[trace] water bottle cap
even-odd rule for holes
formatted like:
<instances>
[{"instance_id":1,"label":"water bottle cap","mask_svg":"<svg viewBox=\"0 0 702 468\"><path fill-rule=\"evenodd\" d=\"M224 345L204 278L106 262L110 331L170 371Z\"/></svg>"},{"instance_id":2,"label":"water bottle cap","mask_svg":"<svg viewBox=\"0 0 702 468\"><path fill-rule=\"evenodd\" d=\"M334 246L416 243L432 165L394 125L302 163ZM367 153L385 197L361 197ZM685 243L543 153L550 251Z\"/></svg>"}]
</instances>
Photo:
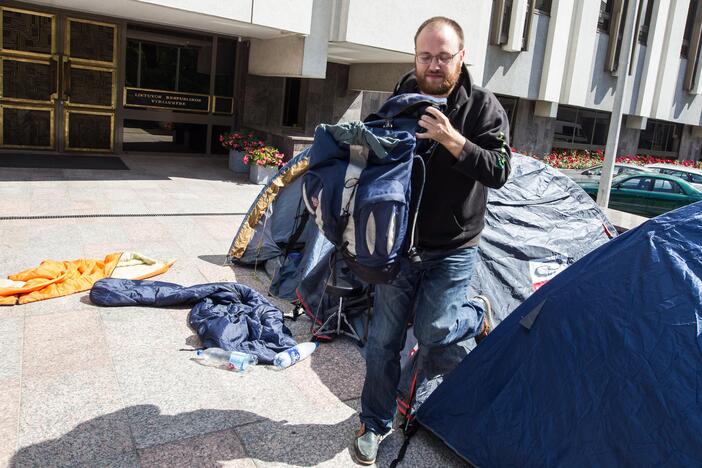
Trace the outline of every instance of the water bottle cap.
<instances>
[{"instance_id":1,"label":"water bottle cap","mask_svg":"<svg viewBox=\"0 0 702 468\"><path fill-rule=\"evenodd\" d=\"M198 357L204 357L204 350L202 349L197 349L195 352L195 356Z\"/></svg>"}]
</instances>

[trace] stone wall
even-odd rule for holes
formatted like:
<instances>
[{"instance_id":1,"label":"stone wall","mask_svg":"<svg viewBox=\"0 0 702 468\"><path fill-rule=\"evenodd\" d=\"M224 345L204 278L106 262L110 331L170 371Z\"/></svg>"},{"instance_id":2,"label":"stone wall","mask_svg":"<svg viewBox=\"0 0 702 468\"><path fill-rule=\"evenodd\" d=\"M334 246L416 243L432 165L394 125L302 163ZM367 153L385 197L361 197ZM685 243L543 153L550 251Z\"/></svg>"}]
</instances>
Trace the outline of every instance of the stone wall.
<instances>
[{"instance_id":1,"label":"stone wall","mask_svg":"<svg viewBox=\"0 0 702 468\"><path fill-rule=\"evenodd\" d=\"M696 136L693 132L694 127L686 126L683 129L678 154L679 159L686 160L698 160L702 159L702 136Z\"/></svg>"},{"instance_id":2,"label":"stone wall","mask_svg":"<svg viewBox=\"0 0 702 468\"><path fill-rule=\"evenodd\" d=\"M513 140L510 145L525 154L543 155L551 152L554 131L553 124L554 119L534 116L535 101L520 99L517 105L516 114L514 125Z\"/></svg>"},{"instance_id":3,"label":"stone wall","mask_svg":"<svg viewBox=\"0 0 702 468\"><path fill-rule=\"evenodd\" d=\"M637 155L640 131L642 130L627 128L625 124L622 124L617 147L617 156L623 156L628 155L633 156Z\"/></svg>"}]
</instances>

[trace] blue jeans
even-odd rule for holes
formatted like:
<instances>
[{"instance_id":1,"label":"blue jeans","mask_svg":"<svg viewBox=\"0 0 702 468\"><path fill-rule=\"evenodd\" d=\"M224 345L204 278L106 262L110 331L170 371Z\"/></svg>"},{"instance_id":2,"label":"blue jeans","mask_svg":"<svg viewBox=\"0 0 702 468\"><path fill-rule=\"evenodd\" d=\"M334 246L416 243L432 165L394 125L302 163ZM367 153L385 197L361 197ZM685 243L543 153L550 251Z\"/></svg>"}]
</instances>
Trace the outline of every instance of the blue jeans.
<instances>
[{"instance_id":1,"label":"blue jeans","mask_svg":"<svg viewBox=\"0 0 702 468\"><path fill-rule=\"evenodd\" d=\"M404 258L398 277L389 284L376 286L372 321L365 350L366 358L366 375L361 399L362 407L360 418L367 428L381 435L386 433L391 429L396 407L396 396L400 373L400 353L403 348L407 331L407 325L414 311L414 332L420 346L428 348L428 354L440 358L442 348L475 336L482 330L484 311L482 303L474 303L467 297L469 285L477 257L477 246L444 253L423 254L421 263L413 264ZM449 367L444 363L447 372Z\"/></svg>"}]
</instances>

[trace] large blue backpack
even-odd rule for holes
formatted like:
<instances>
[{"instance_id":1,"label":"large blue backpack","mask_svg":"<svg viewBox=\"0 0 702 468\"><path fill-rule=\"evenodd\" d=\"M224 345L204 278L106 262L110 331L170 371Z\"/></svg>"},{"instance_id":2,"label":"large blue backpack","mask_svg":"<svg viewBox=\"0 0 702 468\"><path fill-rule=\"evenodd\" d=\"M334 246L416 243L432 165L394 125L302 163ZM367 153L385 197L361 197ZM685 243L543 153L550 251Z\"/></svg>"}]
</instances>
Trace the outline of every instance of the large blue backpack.
<instances>
[{"instance_id":1,"label":"large blue backpack","mask_svg":"<svg viewBox=\"0 0 702 468\"><path fill-rule=\"evenodd\" d=\"M319 125L315 132L314 142L310 152L310 165L303 178L302 195L306 207L324 236L336 246L353 272L363 281L376 284L390 282L399 272L399 258L409 247L407 240L409 214L411 203L411 179L413 159L417 152L416 132L422 128L416 123L428 106L445 107L446 101L419 94L403 94L389 99L379 110L364 121L332 125Z\"/></svg>"}]
</instances>

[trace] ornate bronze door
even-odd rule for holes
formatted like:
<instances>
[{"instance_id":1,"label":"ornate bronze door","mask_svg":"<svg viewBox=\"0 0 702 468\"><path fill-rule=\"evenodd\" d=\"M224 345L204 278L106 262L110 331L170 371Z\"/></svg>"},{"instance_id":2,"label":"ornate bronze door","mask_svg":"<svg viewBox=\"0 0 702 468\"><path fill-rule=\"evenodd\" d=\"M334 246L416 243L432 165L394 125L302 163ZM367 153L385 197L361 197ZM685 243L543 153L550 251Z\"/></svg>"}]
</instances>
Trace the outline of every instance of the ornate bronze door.
<instances>
[{"instance_id":1,"label":"ornate bronze door","mask_svg":"<svg viewBox=\"0 0 702 468\"><path fill-rule=\"evenodd\" d=\"M116 100L115 87L117 59L117 26L112 24L67 17L65 24L65 38L62 68L62 85L61 96L63 107L64 149L68 151L99 151L112 152L114 144L114 122Z\"/></svg>"},{"instance_id":2,"label":"ornate bronze door","mask_svg":"<svg viewBox=\"0 0 702 468\"><path fill-rule=\"evenodd\" d=\"M60 151L112 152L114 144L115 107L116 103L117 25L71 17L61 18L54 14L4 7L0 7L1 22L0 51L0 148L41 149Z\"/></svg>"},{"instance_id":3,"label":"ornate bronze door","mask_svg":"<svg viewBox=\"0 0 702 468\"><path fill-rule=\"evenodd\" d=\"M0 41L0 147L7 148L42 149L56 149L56 128L55 121L58 86L58 62L56 38L56 19L54 15L1 7L0 12L2 16Z\"/></svg>"}]
</instances>

